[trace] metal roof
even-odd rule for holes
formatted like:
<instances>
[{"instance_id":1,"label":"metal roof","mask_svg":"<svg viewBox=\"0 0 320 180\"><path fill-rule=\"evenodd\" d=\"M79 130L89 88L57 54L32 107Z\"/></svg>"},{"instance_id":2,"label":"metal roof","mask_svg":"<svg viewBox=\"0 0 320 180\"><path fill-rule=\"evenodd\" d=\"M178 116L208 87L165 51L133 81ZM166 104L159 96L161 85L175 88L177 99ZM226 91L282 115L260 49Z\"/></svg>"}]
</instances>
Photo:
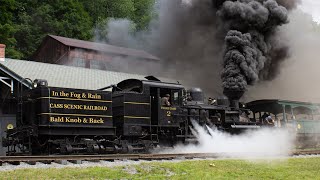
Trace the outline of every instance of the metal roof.
<instances>
[{"instance_id":1,"label":"metal roof","mask_svg":"<svg viewBox=\"0 0 320 180\"><path fill-rule=\"evenodd\" d=\"M7 71L16 76L15 79L20 78L28 78L32 80L37 79L46 79L49 86L82 89L86 89L95 90L112 84L116 84L126 79L136 79L145 80L145 75L131 74L118 72L99 70L68 66L52 64L38 62L32 61L19 60L6 58L5 61L0 61L0 71ZM165 82L177 82L171 79L159 78L161 80Z\"/></svg>"},{"instance_id":2,"label":"metal roof","mask_svg":"<svg viewBox=\"0 0 320 180\"><path fill-rule=\"evenodd\" d=\"M160 60L159 58L152 55L144 51L140 50L133 49L116 46L111 45L107 44L93 42L63 37L59 36L49 35L46 37L50 37L62 43L67 46L74 47L91 50L116 54L119 54L129 56L144 58L145 59Z\"/></svg>"}]
</instances>

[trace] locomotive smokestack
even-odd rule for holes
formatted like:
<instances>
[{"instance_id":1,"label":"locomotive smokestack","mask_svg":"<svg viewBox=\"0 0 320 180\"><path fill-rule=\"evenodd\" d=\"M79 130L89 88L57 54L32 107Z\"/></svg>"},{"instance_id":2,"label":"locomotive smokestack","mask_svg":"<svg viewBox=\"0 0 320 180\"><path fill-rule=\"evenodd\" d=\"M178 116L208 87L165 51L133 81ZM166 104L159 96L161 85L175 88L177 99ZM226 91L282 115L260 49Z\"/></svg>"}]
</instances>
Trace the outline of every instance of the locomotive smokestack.
<instances>
[{"instance_id":1,"label":"locomotive smokestack","mask_svg":"<svg viewBox=\"0 0 320 180\"><path fill-rule=\"evenodd\" d=\"M224 89L223 94L228 98L230 103L230 107L237 108L239 108L239 100L243 95L245 91L238 90Z\"/></svg>"}]
</instances>

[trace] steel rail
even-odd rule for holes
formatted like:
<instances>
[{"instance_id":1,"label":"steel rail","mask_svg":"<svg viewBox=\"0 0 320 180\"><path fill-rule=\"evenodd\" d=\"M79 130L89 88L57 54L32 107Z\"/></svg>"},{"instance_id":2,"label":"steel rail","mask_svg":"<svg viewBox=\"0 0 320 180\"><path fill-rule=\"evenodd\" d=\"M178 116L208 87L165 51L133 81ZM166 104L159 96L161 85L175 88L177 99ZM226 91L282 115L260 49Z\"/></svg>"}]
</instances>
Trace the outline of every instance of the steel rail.
<instances>
[{"instance_id":1,"label":"steel rail","mask_svg":"<svg viewBox=\"0 0 320 180\"><path fill-rule=\"evenodd\" d=\"M186 154L118 154L96 155L58 155L36 156L0 156L0 163L11 162L27 162L32 161L36 162L47 161L57 161L62 160L73 161L78 160L87 161L91 161L104 160L108 161L121 160L156 160L167 159L184 158L188 159L195 158L216 158L220 156L218 154L208 153L194 153L188 154L190 153Z\"/></svg>"},{"instance_id":2,"label":"steel rail","mask_svg":"<svg viewBox=\"0 0 320 180\"><path fill-rule=\"evenodd\" d=\"M320 154L320 150L303 150L299 151L295 151L291 153L291 156L306 155L319 155Z\"/></svg>"}]
</instances>

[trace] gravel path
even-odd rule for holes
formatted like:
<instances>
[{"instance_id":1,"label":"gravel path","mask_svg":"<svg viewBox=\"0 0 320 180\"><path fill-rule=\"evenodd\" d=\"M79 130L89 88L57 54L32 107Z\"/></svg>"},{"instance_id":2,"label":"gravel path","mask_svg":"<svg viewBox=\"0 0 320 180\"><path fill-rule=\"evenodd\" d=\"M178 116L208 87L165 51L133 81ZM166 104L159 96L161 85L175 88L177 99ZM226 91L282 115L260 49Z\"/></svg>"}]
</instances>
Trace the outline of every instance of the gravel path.
<instances>
[{"instance_id":1,"label":"gravel path","mask_svg":"<svg viewBox=\"0 0 320 180\"><path fill-rule=\"evenodd\" d=\"M25 163L20 163L20 165L13 165L8 163L4 163L1 167L0 165L0 171L8 171L13 170L31 168L29 169L41 168L45 169L46 168L64 168L68 167L73 168L77 168L98 167L109 167L126 166L127 169L129 173L134 170L129 167L131 165L137 165L142 163L161 162L180 162L184 160L174 159L176 160L161 160L147 161L143 160L137 161L128 160L120 161L116 161L112 162L108 161L102 161L94 162L86 161L82 161L81 164L75 164L67 161L65 164L60 164L53 162L50 164L46 164L38 162L34 165L32 165ZM136 172L132 172L133 175Z\"/></svg>"}]
</instances>

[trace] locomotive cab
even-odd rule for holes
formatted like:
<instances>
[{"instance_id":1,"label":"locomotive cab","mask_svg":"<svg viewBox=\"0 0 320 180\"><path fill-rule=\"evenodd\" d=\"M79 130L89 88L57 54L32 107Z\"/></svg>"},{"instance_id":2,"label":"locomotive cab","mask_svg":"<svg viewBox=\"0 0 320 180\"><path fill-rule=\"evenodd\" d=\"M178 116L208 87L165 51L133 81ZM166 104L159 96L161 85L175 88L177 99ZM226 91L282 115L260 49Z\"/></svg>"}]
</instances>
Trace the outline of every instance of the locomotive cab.
<instances>
[{"instance_id":1,"label":"locomotive cab","mask_svg":"<svg viewBox=\"0 0 320 180\"><path fill-rule=\"evenodd\" d=\"M179 112L179 108L181 107L182 103L182 91L183 89L175 87L160 87L154 86L150 88L151 108L153 109L155 113L153 114L151 118L152 120L152 124L162 126L179 126L179 121L176 120L174 116Z\"/></svg>"},{"instance_id":2,"label":"locomotive cab","mask_svg":"<svg viewBox=\"0 0 320 180\"><path fill-rule=\"evenodd\" d=\"M179 109L182 105L183 99L182 97L184 88L182 85L175 83L167 83L155 80L143 80L129 79L119 83L116 88L113 89L114 93L117 94L117 92L128 93L132 92L143 95L145 97L149 97L149 102L148 100L150 110L149 114L144 114L143 117L149 117L152 125L165 126L179 126L179 122L175 121L174 115L178 113ZM165 100L166 98L167 104L163 104L163 100ZM138 100L137 99L138 103L143 103Z\"/></svg>"},{"instance_id":3,"label":"locomotive cab","mask_svg":"<svg viewBox=\"0 0 320 180\"><path fill-rule=\"evenodd\" d=\"M119 133L126 136L131 136L133 139L142 137L151 138L151 141L154 145L154 141L161 141L161 139L171 138L175 138L178 133L182 134L179 130L183 121L177 115L180 113L183 100L183 92L184 88L181 84L162 82L156 79L148 80L127 79L119 83L113 89L114 115L114 119ZM129 103L129 97L131 98L135 97L135 100L131 99ZM165 100L167 104L163 104ZM134 111L130 111L130 109L134 109ZM133 125L135 128L131 128Z\"/></svg>"}]
</instances>

